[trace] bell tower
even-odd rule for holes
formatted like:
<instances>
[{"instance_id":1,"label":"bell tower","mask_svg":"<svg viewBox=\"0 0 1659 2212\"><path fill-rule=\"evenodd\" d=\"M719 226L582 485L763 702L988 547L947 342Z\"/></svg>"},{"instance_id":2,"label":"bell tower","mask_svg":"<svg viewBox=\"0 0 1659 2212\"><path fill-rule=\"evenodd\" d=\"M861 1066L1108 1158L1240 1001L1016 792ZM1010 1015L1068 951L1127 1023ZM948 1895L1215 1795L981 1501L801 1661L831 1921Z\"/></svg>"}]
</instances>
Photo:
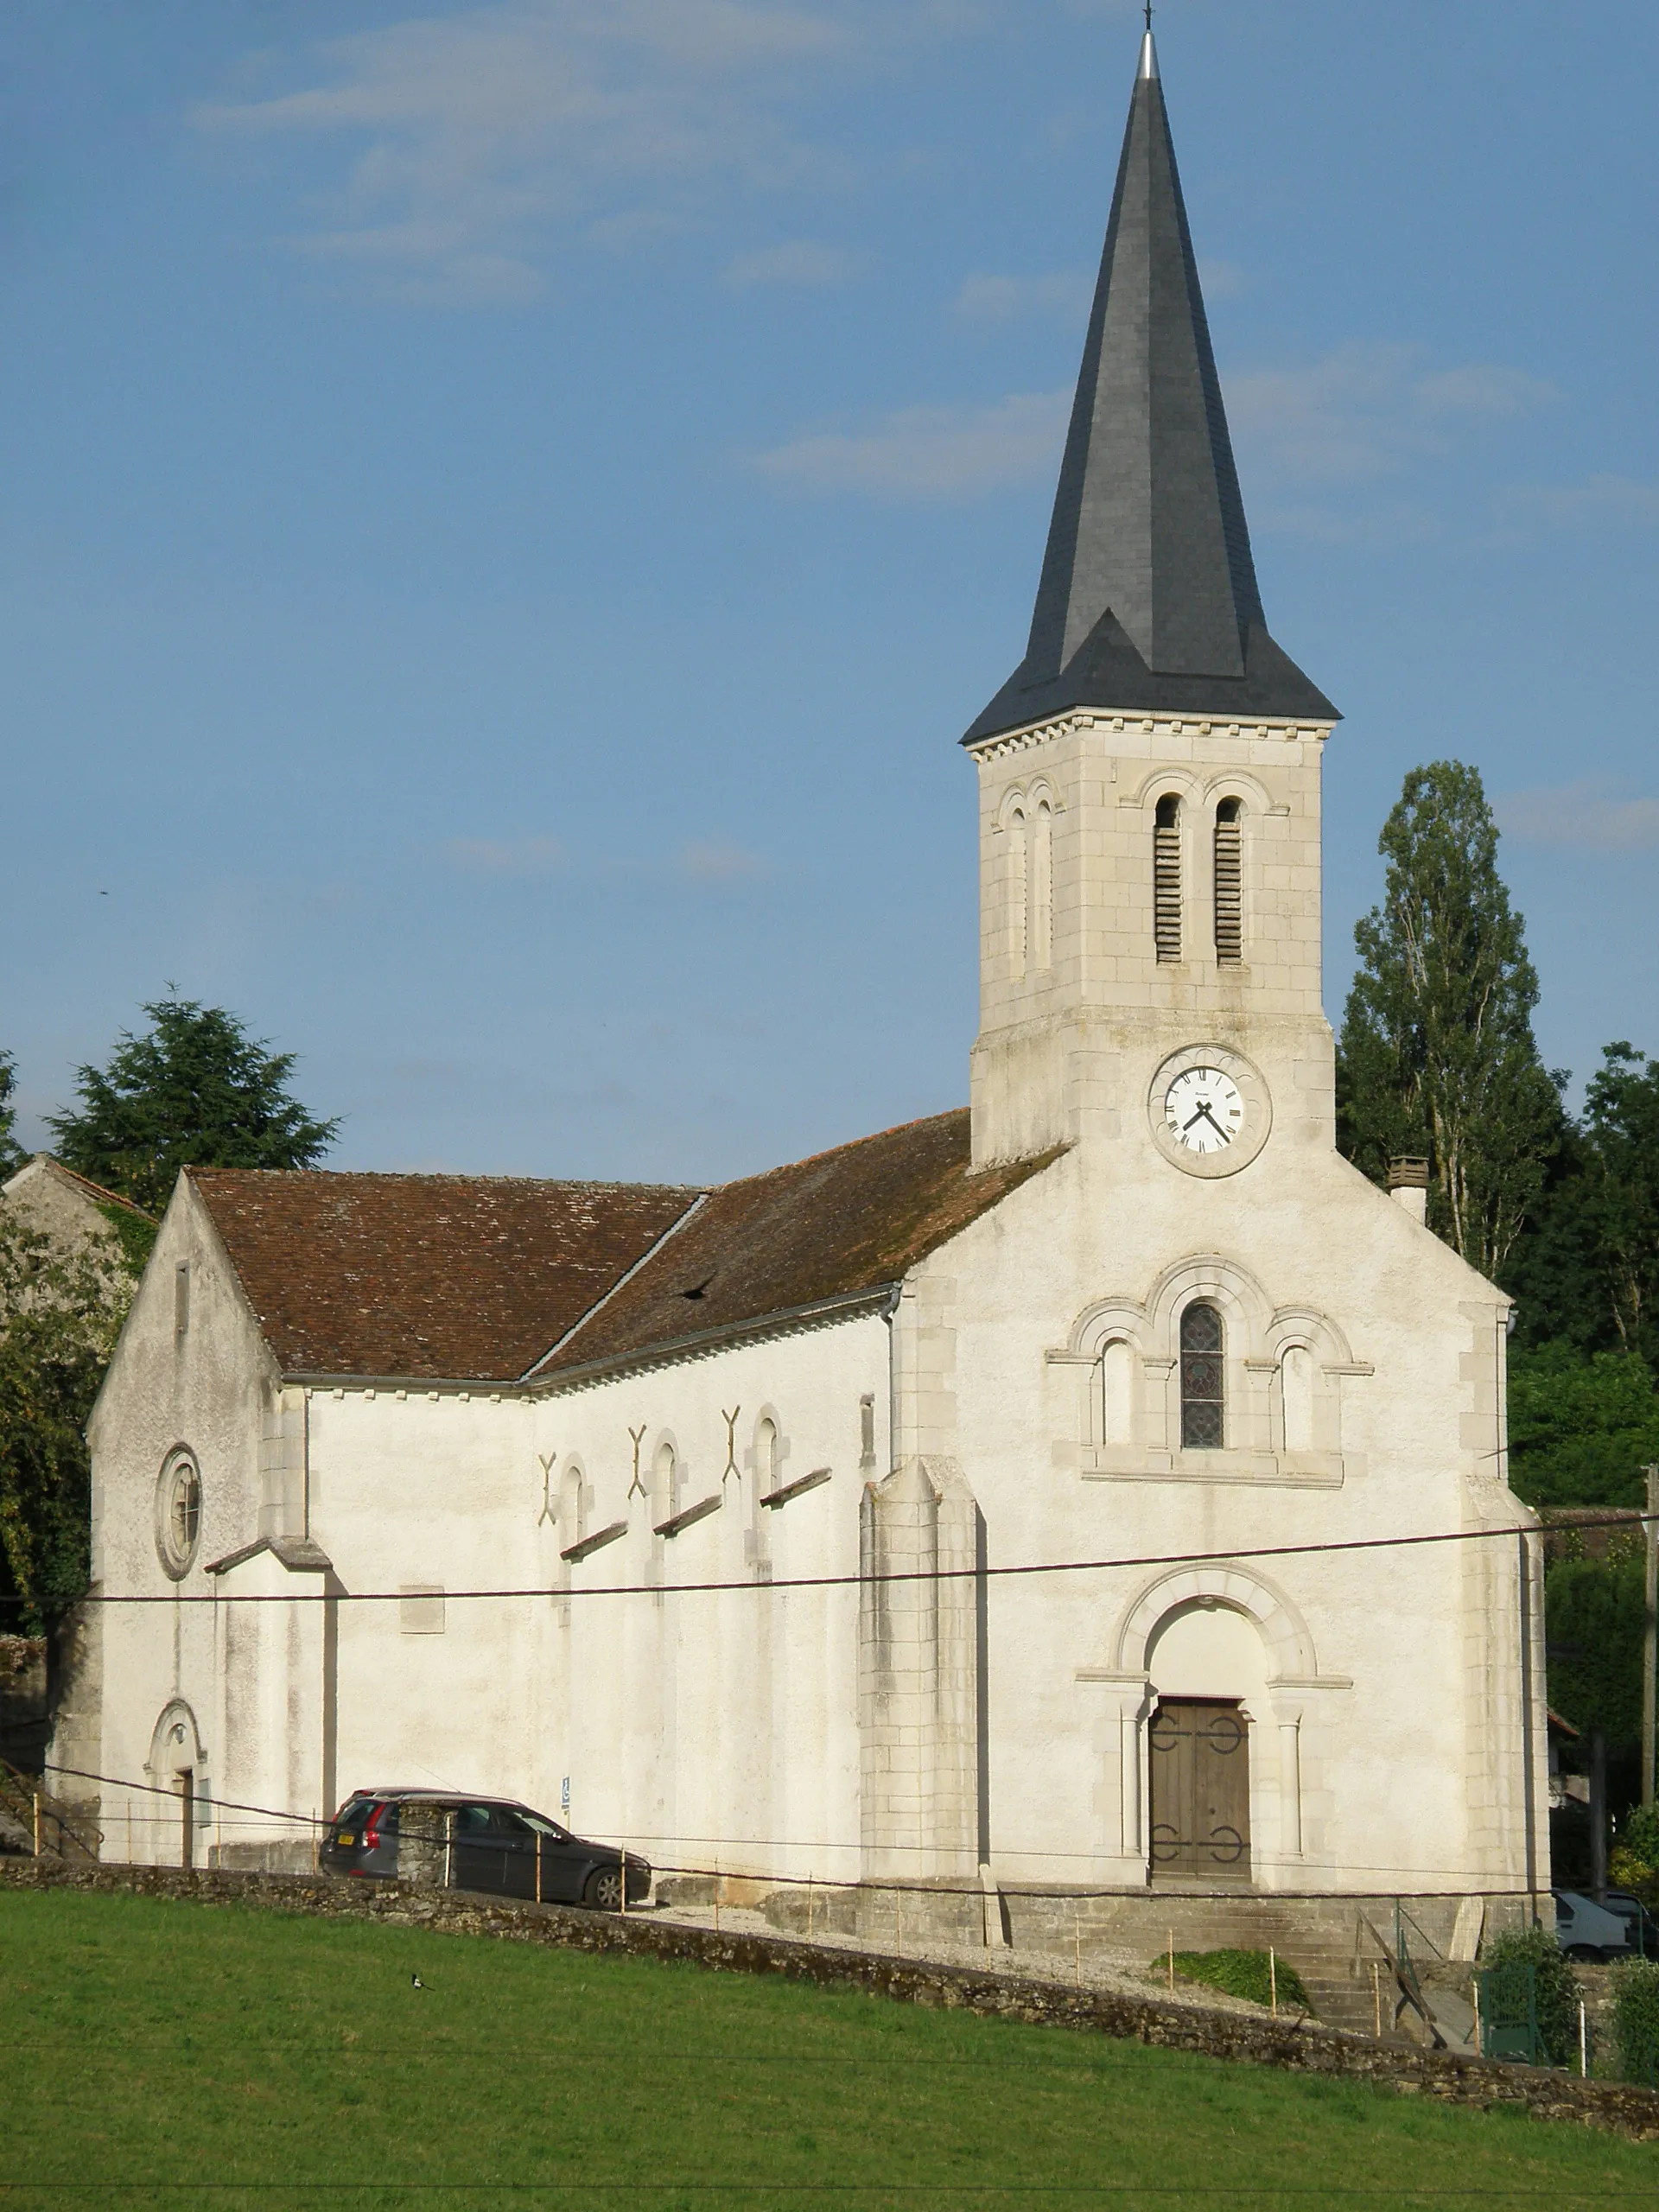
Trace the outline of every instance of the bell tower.
<instances>
[{"instance_id":1,"label":"bell tower","mask_svg":"<svg viewBox=\"0 0 1659 2212\"><path fill-rule=\"evenodd\" d=\"M1198 1176L1237 1173L1266 1148L1334 1141L1332 1048L1320 998L1320 756L1337 711L1267 632L1151 33L1143 41L1027 655L963 740L980 775L982 1018L972 1065L973 1149L976 1164L1029 1156L1057 1144L1139 1139Z\"/></svg>"}]
</instances>

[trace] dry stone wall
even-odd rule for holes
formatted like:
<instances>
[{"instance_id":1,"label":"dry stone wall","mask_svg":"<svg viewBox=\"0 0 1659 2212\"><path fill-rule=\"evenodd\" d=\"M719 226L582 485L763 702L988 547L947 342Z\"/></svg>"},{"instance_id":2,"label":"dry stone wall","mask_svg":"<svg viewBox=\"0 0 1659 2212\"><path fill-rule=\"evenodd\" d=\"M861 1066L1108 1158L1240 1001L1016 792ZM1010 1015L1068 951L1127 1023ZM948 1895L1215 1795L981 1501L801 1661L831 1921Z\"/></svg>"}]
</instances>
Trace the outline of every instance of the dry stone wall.
<instances>
[{"instance_id":1,"label":"dry stone wall","mask_svg":"<svg viewBox=\"0 0 1659 2212\"><path fill-rule=\"evenodd\" d=\"M346 1918L701 1965L710 1970L775 1974L795 1980L1031 2024L1056 2026L1285 2070L1371 2082L1380 2088L1478 2107L1522 2108L1535 2116L1599 2126L1638 2140L1659 2140L1659 2092L1577 2078L1565 2074L1386 2044L1334 2031L1095 1991L1009 1975L816 1947L785 1938L709 1931L639 1916L516 1904L391 1883L142 1867L60 1867L44 1861L0 1862L0 1894L25 1890L122 1893L218 1904L240 1904L325 1917Z\"/></svg>"}]
</instances>

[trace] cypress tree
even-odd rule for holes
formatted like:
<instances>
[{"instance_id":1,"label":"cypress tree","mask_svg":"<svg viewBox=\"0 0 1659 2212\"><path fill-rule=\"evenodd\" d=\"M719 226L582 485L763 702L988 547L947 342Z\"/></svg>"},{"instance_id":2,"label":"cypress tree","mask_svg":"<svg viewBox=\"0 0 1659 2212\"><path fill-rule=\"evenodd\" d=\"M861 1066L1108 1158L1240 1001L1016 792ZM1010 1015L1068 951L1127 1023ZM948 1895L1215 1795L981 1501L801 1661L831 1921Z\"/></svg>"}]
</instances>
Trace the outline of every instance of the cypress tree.
<instances>
[{"instance_id":1,"label":"cypress tree","mask_svg":"<svg viewBox=\"0 0 1659 2212\"><path fill-rule=\"evenodd\" d=\"M1522 927L1497 868L1497 832L1478 770L1459 762L1441 760L1413 769L1378 842L1388 867L1383 902L1355 926L1360 962L1345 1009L1338 1058L1338 1141L1349 1158L1381 1183L1391 1156L1417 1154L1430 1160L1429 1225L1484 1275L1497 1275L1541 1189L1563 1124L1560 1084L1542 1065L1530 1023L1539 992Z\"/></svg>"}]
</instances>

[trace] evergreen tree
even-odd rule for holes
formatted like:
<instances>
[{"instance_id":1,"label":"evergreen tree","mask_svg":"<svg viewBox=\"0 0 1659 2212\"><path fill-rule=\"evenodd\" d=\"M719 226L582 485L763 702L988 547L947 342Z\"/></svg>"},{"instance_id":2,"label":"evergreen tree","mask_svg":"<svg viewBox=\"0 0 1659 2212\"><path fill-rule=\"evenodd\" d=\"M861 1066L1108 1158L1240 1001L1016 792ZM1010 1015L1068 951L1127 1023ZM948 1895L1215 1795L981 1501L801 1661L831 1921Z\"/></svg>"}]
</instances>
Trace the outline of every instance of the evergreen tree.
<instances>
[{"instance_id":1,"label":"evergreen tree","mask_svg":"<svg viewBox=\"0 0 1659 2212\"><path fill-rule=\"evenodd\" d=\"M124 1032L106 1070L83 1065L77 1072L79 1111L48 1118L63 1163L156 1214L163 1210L180 1168L187 1165L287 1169L312 1166L333 1142L340 1123L313 1119L287 1089L296 1056L272 1053L229 1012L171 997L143 1007L153 1027L143 1037Z\"/></svg>"},{"instance_id":2,"label":"evergreen tree","mask_svg":"<svg viewBox=\"0 0 1659 2212\"><path fill-rule=\"evenodd\" d=\"M16 1109L12 1102L15 1085L15 1060L10 1054L0 1051L0 1181L8 1177L22 1165L26 1156L16 1142L15 1135Z\"/></svg>"},{"instance_id":3,"label":"evergreen tree","mask_svg":"<svg viewBox=\"0 0 1659 2212\"><path fill-rule=\"evenodd\" d=\"M1378 842L1388 867L1383 903L1355 926L1361 963L1348 999L1339 1048L1338 1139L1348 1156L1379 1182L1392 1155L1421 1154L1431 1161L1429 1224L1484 1275L1498 1274L1541 1189L1563 1124L1558 1081L1542 1067L1530 1023L1539 989L1522 929L1497 868L1497 833L1478 770L1446 760L1413 769Z\"/></svg>"},{"instance_id":4,"label":"evergreen tree","mask_svg":"<svg viewBox=\"0 0 1659 2212\"><path fill-rule=\"evenodd\" d=\"M1601 1068L1588 1084L1584 1122L1568 1126L1531 1221L1514 1255L1508 1284L1520 1300L1520 1335L1529 1346L1560 1342L1584 1353L1630 1352L1659 1372L1659 1058L1645 1059L1626 1042L1606 1046Z\"/></svg>"}]
</instances>

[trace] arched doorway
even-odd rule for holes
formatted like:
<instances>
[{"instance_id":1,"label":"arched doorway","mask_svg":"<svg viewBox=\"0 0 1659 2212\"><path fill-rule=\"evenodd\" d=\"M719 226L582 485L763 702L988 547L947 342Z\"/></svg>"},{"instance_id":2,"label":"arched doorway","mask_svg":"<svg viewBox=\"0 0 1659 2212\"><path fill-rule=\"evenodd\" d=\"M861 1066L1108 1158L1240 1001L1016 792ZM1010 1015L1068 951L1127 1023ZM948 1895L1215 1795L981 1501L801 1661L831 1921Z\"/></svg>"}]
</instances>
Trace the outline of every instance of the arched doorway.
<instances>
[{"instance_id":1,"label":"arched doorway","mask_svg":"<svg viewBox=\"0 0 1659 2212\"><path fill-rule=\"evenodd\" d=\"M156 1863L190 1868L207 1862L208 1824L205 1815L208 1797L206 1755L194 1714L187 1701L175 1698L164 1707L154 1730L146 1772L154 1789L175 1798L176 1811L169 1816L165 1796L152 1797Z\"/></svg>"},{"instance_id":2,"label":"arched doorway","mask_svg":"<svg viewBox=\"0 0 1659 2212\"><path fill-rule=\"evenodd\" d=\"M1235 1609L1201 1597L1173 1608L1157 1625L1147 1650L1147 1670L1154 1701L1148 1729L1149 1868L1154 1882L1249 1884L1252 1878L1252 1723L1266 1706L1266 1655L1254 1622Z\"/></svg>"}]
</instances>

